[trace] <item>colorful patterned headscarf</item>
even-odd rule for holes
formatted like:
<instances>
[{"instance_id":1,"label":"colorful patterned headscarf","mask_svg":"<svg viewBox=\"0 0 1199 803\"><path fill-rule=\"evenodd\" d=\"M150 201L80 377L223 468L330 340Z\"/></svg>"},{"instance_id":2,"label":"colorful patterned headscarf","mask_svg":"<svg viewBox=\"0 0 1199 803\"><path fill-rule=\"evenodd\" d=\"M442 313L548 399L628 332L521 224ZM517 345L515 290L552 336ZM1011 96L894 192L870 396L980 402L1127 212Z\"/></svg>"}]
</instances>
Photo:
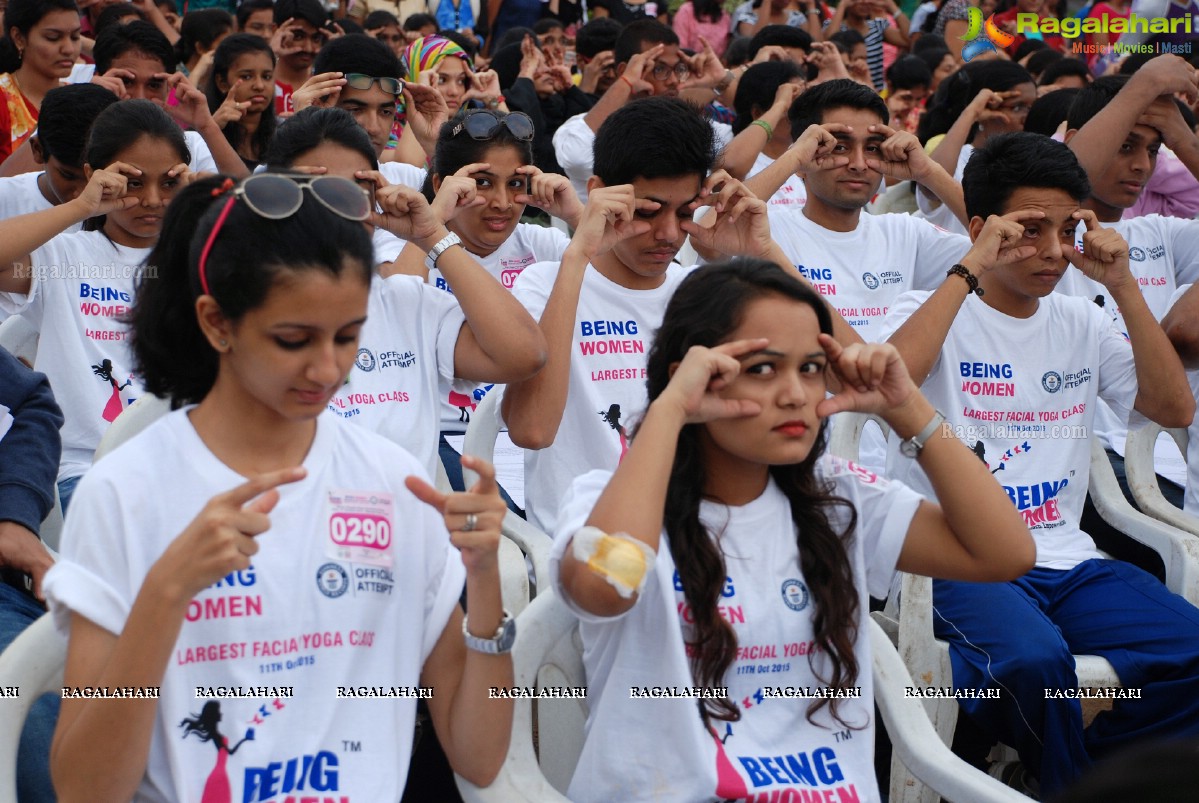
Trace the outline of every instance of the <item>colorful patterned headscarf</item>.
<instances>
[{"instance_id":1,"label":"colorful patterned headscarf","mask_svg":"<svg viewBox=\"0 0 1199 803\"><path fill-rule=\"evenodd\" d=\"M422 74L435 70L444 59L454 56L463 60L468 71L473 73L474 67L469 54L456 43L441 36L433 35L417 39L406 48L400 58L401 76L405 81L418 83ZM394 149L397 145L406 121L406 110L402 95L398 100L395 120L387 148Z\"/></svg>"}]
</instances>

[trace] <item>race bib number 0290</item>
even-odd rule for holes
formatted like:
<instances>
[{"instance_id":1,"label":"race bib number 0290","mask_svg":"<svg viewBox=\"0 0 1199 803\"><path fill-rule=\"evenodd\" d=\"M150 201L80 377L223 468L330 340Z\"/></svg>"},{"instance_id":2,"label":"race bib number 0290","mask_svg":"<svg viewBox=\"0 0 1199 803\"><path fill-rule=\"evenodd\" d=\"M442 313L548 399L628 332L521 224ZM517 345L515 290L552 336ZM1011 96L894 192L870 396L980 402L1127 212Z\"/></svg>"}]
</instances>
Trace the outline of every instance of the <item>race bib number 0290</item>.
<instances>
[{"instance_id":1,"label":"race bib number 0290","mask_svg":"<svg viewBox=\"0 0 1199 803\"><path fill-rule=\"evenodd\" d=\"M336 560L391 568L393 562L391 546L394 539L393 497L388 493L337 490L329 492L327 498L327 554Z\"/></svg>"}]
</instances>

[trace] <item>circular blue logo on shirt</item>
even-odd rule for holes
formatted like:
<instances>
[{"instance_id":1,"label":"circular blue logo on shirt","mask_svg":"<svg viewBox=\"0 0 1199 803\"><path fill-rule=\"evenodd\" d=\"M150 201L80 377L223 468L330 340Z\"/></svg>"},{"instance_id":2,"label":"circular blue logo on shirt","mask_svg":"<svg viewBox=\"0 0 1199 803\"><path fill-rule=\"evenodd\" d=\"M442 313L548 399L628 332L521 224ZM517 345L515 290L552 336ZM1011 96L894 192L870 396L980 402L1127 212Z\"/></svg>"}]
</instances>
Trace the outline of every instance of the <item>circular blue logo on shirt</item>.
<instances>
[{"instance_id":1,"label":"circular blue logo on shirt","mask_svg":"<svg viewBox=\"0 0 1199 803\"><path fill-rule=\"evenodd\" d=\"M1141 248L1133 246L1129 250L1129 258L1133 261L1144 261L1146 257L1145 251Z\"/></svg>"},{"instance_id":2,"label":"circular blue logo on shirt","mask_svg":"<svg viewBox=\"0 0 1199 803\"><path fill-rule=\"evenodd\" d=\"M317 585L322 594L330 598L336 598L342 596L349 588L349 577L345 569L335 563L326 563L319 568L317 574Z\"/></svg>"},{"instance_id":3,"label":"circular blue logo on shirt","mask_svg":"<svg viewBox=\"0 0 1199 803\"><path fill-rule=\"evenodd\" d=\"M1049 371L1044 374L1042 378L1042 385L1045 391L1051 393L1055 393L1059 391L1062 385L1062 378L1060 374L1054 371Z\"/></svg>"},{"instance_id":4,"label":"circular blue logo on shirt","mask_svg":"<svg viewBox=\"0 0 1199 803\"><path fill-rule=\"evenodd\" d=\"M784 603L791 609L795 611L801 611L805 609L809 601L809 593L804 584L798 579L791 578L784 581L781 588L781 591Z\"/></svg>"},{"instance_id":5,"label":"circular blue logo on shirt","mask_svg":"<svg viewBox=\"0 0 1199 803\"><path fill-rule=\"evenodd\" d=\"M878 288L880 284L879 280L874 274L867 272L862 275L862 279L866 287L872 290Z\"/></svg>"},{"instance_id":6,"label":"circular blue logo on shirt","mask_svg":"<svg viewBox=\"0 0 1199 803\"><path fill-rule=\"evenodd\" d=\"M361 370L365 372L373 371L376 365L375 355L368 349L364 348L360 348L357 354L355 365Z\"/></svg>"}]
</instances>

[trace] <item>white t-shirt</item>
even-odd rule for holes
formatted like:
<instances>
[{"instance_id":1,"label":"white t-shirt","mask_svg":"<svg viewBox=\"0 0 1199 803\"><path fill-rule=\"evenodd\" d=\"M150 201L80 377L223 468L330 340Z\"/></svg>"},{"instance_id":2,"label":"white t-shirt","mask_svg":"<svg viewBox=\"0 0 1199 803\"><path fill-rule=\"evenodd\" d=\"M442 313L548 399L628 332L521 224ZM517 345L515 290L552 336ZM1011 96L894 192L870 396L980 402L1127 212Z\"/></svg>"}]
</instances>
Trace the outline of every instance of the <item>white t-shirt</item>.
<instances>
[{"instance_id":1,"label":"white t-shirt","mask_svg":"<svg viewBox=\"0 0 1199 803\"><path fill-rule=\"evenodd\" d=\"M810 220L798 209L772 209L769 213L770 228L775 241L797 268L866 342L880 341L879 327L897 298L909 290L932 290L944 281L947 270L969 251L971 243L967 237L947 232L907 214L860 215L857 228L849 232L832 231Z\"/></svg>"},{"instance_id":2,"label":"white t-shirt","mask_svg":"<svg viewBox=\"0 0 1199 803\"><path fill-rule=\"evenodd\" d=\"M1052 294L1041 300L1035 314L1026 320L1006 316L971 293L957 315L939 355L921 389L953 426L958 437L978 454L1004 488L1035 538L1038 567L1067 570L1087 559L1100 557L1090 536L1078 529L1089 482L1090 450L1097 397L1101 396L1126 418L1136 396L1137 384L1131 347L1103 312L1087 300ZM891 437L887 475L905 482L933 499L933 489L916 462L898 454L898 439ZM888 336L901 326L930 295L927 291L902 295L883 327Z\"/></svg>"},{"instance_id":3,"label":"white t-shirt","mask_svg":"<svg viewBox=\"0 0 1199 803\"><path fill-rule=\"evenodd\" d=\"M33 279L29 296L0 293L0 310L10 314L22 314L40 334L35 369L46 374L66 420L61 430L63 444L59 481L83 474L91 467L94 452L109 424L142 393L141 378L133 374L127 327L118 319L129 311L133 298L136 272L151 250L117 246L98 230L58 235L32 253Z\"/></svg>"},{"instance_id":4,"label":"white t-shirt","mask_svg":"<svg viewBox=\"0 0 1199 803\"><path fill-rule=\"evenodd\" d=\"M337 699L337 686L418 686L421 668L457 605L466 572L438 514L403 487L406 475L425 476L421 465L403 450L327 414L318 419L316 437L304 462L307 478L279 488L280 500L270 515L271 529L255 538L260 548L248 570L230 574L191 601L163 678L146 771L135 801L195 801L224 780L225 800L280 801L320 794L355 801L399 800L407 774L415 717L416 699ZM67 632L72 611L116 635L122 632L148 571L211 498L246 482L208 450L182 409L164 417L99 462L78 486L62 542L62 558L46 576L45 589L59 629ZM230 748L252 729L254 736L231 756L212 743L188 736L180 725L220 695L196 687L268 688L260 699L220 699L220 732ZM377 535L387 528L387 546L366 543L364 524L372 521Z\"/></svg>"},{"instance_id":5,"label":"white t-shirt","mask_svg":"<svg viewBox=\"0 0 1199 803\"><path fill-rule=\"evenodd\" d=\"M632 290L610 281L589 263L581 287L572 342L568 396L554 443L545 449L525 452L526 508L531 520L544 532L555 532L560 502L573 479L593 469L614 470L627 448L627 436L646 406L645 370L648 352L673 291L690 270L671 264L660 287L650 290ZM513 292L535 320L540 320L557 275L559 262L534 264L521 273Z\"/></svg>"},{"instance_id":6,"label":"white t-shirt","mask_svg":"<svg viewBox=\"0 0 1199 803\"><path fill-rule=\"evenodd\" d=\"M770 208L781 208L798 209L806 203L806 186L801 178L795 174L791 174L783 185L767 200ZM747 174L746 179L753 177L773 164L775 160L764 153L759 153L753 165Z\"/></svg>"},{"instance_id":7,"label":"white t-shirt","mask_svg":"<svg viewBox=\"0 0 1199 803\"><path fill-rule=\"evenodd\" d=\"M0 178L0 220L53 208L53 204L45 198L38 186L37 180L44 172L38 171ZM82 221L65 229L63 233L72 233L82 230Z\"/></svg>"},{"instance_id":8,"label":"white t-shirt","mask_svg":"<svg viewBox=\"0 0 1199 803\"><path fill-rule=\"evenodd\" d=\"M347 380L330 402L328 409L399 444L419 460L430 475L435 477L438 454L439 384L444 381L469 394L474 384L454 382L454 353L465 318L452 296L436 290L415 276L395 275L385 279L377 277L372 281L368 305L368 318L360 333L357 358Z\"/></svg>"},{"instance_id":9,"label":"white t-shirt","mask_svg":"<svg viewBox=\"0 0 1199 803\"><path fill-rule=\"evenodd\" d=\"M559 262L570 241L568 236L559 230L538 225L520 223L510 237L491 255L482 257L467 251L469 255L510 291L513 287L517 278L526 267L537 262ZM467 382L461 383L461 387L452 387L443 382L440 390L441 402L441 431L464 433L473 412L493 385L477 385ZM429 272L428 282L439 289L452 293L452 289L439 270L435 269Z\"/></svg>"},{"instance_id":10,"label":"white t-shirt","mask_svg":"<svg viewBox=\"0 0 1199 803\"><path fill-rule=\"evenodd\" d=\"M1178 286L1199 281L1199 222L1151 214L1102 224L1119 232L1129 244L1129 266L1153 315L1159 322L1173 305L1171 300ZM1127 328L1122 315L1105 287L1076 269L1069 268L1056 290L1067 295L1103 300L1102 308L1115 323L1118 330L1127 337ZM1105 446L1123 455L1129 422L1121 418L1101 404L1096 419L1096 430ZM1085 227L1079 225L1076 235L1076 246L1081 248Z\"/></svg>"},{"instance_id":11,"label":"white t-shirt","mask_svg":"<svg viewBox=\"0 0 1199 803\"><path fill-rule=\"evenodd\" d=\"M587 200L587 181L593 174L595 133L585 121L586 112L567 119L553 135L553 145L559 163L572 185L581 202L585 204ZM714 131L716 138L715 147L717 153L721 153L733 138L731 126L712 120L708 120Z\"/></svg>"},{"instance_id":12,"label":"white t-shirt","mask_svg":"<svg viewBox=\"0 0 1199 803\"><path fill-rule=\"evenodd\" d=\"M401 162L380 162L379 171L390 184L397 184L407 186L417 190L422 188L426 175L426 170L417 166Z\"/></svg>"},{"instance_id":13,"label":"white t-shirt","mask_svg":"<svg viewBox=\"0 0 1199 803\"><path fill-rule=\"evenodd\" d=\"M861 699L839 699L839 715L857 731L836 723L826 705L809 722L805 720L810 700L764 696L777 687L826 687L811 670L814 606L799 561L796 531L789 502L772 480L759 498L740 508L702 502L699 517L709 533L718 533L727 573L718 609L735 630L740 655L721 682L741 710L739 722L711 721L718 734L705 730L693 699L630 699L630 688L695 686L684 642L691 637L690 612L680 586L665 531L643 593L629 612L612 619L580 611L563 591L558 576L560 560L571 537L582 526L611 475L597 470L577 480L565 504L551 559L551 570L558 592L579 616L589 694L585 744L568 793L573 801L626 801L809 800L880 800L873 768L874 740L872 662L868 636L869 594L886 596L906 534L921 498L910 489L828 456L817 463L817 473L858 511L857 530L847 545L859 601L855 654ZM846 507L829 508L830 525L838 532L846 528ZM818 661L818 669L827 677L827 662Z\"/></svg>"},{"instance_id":14,"label":"white t-shirt","mask_svg":"<svg viewBox=\"0 0 1199 803\"><path fill-rule=\"evenodd\" d=\"M207 144L199 133L193 130L185 130L183 134L192 158L189 164L189 168L193 172L219 173L219 170Z\"/></svg>"},{"instance_id":15,"label":"white t-shirt","mask_svg":"<svg viewBox=\"0 0 1199 803\"><path fill-rule=\"evenodd\" d=\"M930 200L925 196L923 189L917 188L915 193L918 209L916 216L924 219L950 232L964 235L968 233L965 227L952 211L947 204L941 203L936 209L932 209ZM974 149L973 145L967 144L962 146L953 177L960 183L962 179L964 168Z\"/></svg>"}]
</instances>

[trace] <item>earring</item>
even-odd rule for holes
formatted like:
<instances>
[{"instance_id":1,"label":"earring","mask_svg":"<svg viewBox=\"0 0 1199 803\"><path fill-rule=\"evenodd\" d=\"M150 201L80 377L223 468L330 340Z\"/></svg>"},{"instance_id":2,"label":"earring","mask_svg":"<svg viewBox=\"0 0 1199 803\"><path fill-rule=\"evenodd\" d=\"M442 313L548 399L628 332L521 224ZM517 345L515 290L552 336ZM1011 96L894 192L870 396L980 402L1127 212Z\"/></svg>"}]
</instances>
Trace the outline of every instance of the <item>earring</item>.
<instances>
[{"instance_id":1,"label":"earring","mask_svg":"<svg viewBox=\"0 0 1199 803\"><path fill-rule=\"evenodd\" d=\"M220 339L222 340L219 340L219 344L223 347L227 347L228 345L228 341L224 339Z\"/></svg>"}]
</instances>

